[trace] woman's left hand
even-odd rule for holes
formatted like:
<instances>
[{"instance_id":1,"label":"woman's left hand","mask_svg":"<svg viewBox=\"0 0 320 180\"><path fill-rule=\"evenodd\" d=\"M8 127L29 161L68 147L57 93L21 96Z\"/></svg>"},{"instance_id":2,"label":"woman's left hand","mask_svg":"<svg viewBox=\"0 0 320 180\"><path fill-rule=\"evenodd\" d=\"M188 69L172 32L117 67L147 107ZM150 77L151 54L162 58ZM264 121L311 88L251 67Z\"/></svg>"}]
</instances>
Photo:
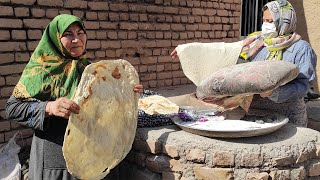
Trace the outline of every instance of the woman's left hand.
<instances>
[{"instance_id":1,"label":"woman's left hand","mask_svg":"<svg viewBox=\"0 0 320 180\"><path fill-rule=\"evenodd\" d=\"M143 85L139 84L137 84L136 86L135 84L133 91L138 93L142 93L143 91Z\"/></svg>"}]
</instances>

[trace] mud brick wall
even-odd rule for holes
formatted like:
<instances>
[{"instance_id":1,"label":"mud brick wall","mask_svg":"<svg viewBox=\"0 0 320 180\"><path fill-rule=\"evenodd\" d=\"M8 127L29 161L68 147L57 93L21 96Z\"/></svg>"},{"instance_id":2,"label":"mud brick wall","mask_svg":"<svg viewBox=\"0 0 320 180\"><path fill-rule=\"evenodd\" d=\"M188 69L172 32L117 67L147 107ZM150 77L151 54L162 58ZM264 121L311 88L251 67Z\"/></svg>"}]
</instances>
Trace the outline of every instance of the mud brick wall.
<instances>
[{"instance_id":1,"label":"mud brick wall","mask_svg":"<svg viewBox=\"0 0 320 180\"><path fill-rule=\"evenodd\" d=\"M204 0L200 1L192 0L115 0L111 1L101 0L90 1L80 0L0 0L0 147L11 138L14 133L22 130L23 137L29 139L32 135L32 130L28 129L23 130L21 126L6 120L4 110L6 101L10 95L32 53L36 47L47 24L58 14L73 14L83 19L87 28L88 40L87 46L88 56L93 62L104 59L115 59L122 58L128 60L136 69L139 73L141 82L146 88L177 85L190 83L181 70L180 63L171 59L169 54L179 44L191 42L213 42L218 41L233 42L239 39L241 0Z\"/></svg>"}]
</instances>

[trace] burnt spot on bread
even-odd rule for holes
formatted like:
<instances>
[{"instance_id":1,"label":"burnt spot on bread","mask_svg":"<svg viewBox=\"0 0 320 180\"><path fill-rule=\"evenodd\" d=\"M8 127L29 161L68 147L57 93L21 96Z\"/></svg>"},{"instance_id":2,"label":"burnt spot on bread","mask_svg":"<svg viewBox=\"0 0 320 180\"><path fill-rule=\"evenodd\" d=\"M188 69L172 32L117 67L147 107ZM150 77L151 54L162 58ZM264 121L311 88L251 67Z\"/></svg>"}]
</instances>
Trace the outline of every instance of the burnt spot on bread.
<instances>
[{"instance_id":1,"label":"burnt spot on bread","mask_svg":"<svg viewBox=\"0 0 320 180\"><path fill-rule=\"evenodd\" d=\"M91 83L88 88L89 94L89 96L88 97L92 95L93 93L93 92L92 88Z\"/></svg>"},{"instance_id":2,"label":"burnt spot on bread","mask_svg":"<svg viewBox=\"0 0 320 180\"><path fill-rule=\"evenodd\" d=\"M122 66L124 70L126 66L126 65L124 63Z\"/></svg>"},{"instance_id":3,"label":"burnt spot on bread","mask_svg":"<svg viewBox=\"0 0 320 180\"><path fill-rule=\"evenodd\" d=\"M99 82L101 82L99 80L102 79L104 81L106 81L106 77L104 76L99 76L98 73L97 68L101 67L102 68L106 69L106 67L101 65L99 66L97 66L95 71L94 69L93 75L98 79Z\"/></svg>"},{"instance_id":4,"label":"burnt spot on bread","mask_svg":"<svg viewBox=\"0 0 320 180\"><path fill-rule=\"evenodd\" d=\"M70 133L70 129L68 129L67 134L68 137Z\"/></svg>"},{"instance_id":5,"label":"burnt spot on bread","mask_svg":"<svg viewBox=\"0 0 320 180\"><path fill-rule=\"evenodd\" d=\"M98 73L98 69L100 68L105 69L107 69L105 65L101 64L103 65L99 64L101 65L96 65L94 70L93 74L95 77Z\"/></svg>"},{"instance_id":6,"label":"burnt spot on bread","mask_svg":"<svg viewBox=\"0 0 320 180\"><path fill-rule=\"evenodd\" d=\"M106 168L105 169L102 173L106 172L108 169L108 167Z\"/></svg>"},{"instance_id":7,"label":"burnt spot on bread","mask_svg":"<svg viewBox=\"0 0 320 180\"><path fill-rule=\"evenodd\" d=\"M121 78L121 74L117 65L114 70L112 72L112 76L116 79L120 79Z\"/></svg>"},{"instance_id":8,"label":"burnt spot on bread","mask_svg":"<svg viewBox=\"0 0 320 180\"><path fill-rule=\"evenodd\" d=\"M101 64L99 65L98 66L97 64L96 69L100 68L107 69L105 65Z\"/></svg>"}]
</instances>

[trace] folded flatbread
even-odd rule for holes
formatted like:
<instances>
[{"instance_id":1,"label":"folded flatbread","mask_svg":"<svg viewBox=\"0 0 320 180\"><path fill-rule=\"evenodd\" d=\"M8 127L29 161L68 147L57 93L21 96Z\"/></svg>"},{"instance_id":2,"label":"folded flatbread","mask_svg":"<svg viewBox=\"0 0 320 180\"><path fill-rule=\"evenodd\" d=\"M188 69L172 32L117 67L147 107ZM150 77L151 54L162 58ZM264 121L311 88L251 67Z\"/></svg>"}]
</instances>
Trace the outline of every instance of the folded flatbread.
<instances>
[{"instance_id":1,"label":"folded flatbread","mask_svg":"<svg viewBox=\"0 0 320 180\"><path fill-rule=\"evenodd\" d=\"M154 96L150 96L140 99L139 100L138 107L146 113L151 115L156 114L167 114L178 113L179 109L179 106L176 105L166 98L162 96L158 95L152 95Z\"/></svg>"},{"instance_id":2,"label":"folded flatbread","mask_svg":"<svg viewBox=\"0 0 320 180\"><path fill-rule=\"evenodd\" d=\"M205 80L208 76L224 67L227 67L236 64L243 45L243 40L238 42L228 43L221 42L207 43L191 43L179 45L176 49L183 71L187 78L191 80L196 86L200 85L201 81Z\"/></svg>"},{"instance_id":3,"label":"folded flatbread","mask_svg":"<svg viewBox=\"0 0 320 180\"><path fill-rule=\"evenodd\" d=\"M68 124L65 135L63 147L63 153L67 166L69 172L73 175L80 179L101 179L107 175L111 169L115 167L126 156L130 150L135 136L137 121L138 101L139 95L133 91L134 85L139 83L138 74L132 65L124 60L106 60L88 65L85 69L78 87L72 100L80 106L80 114L71 114Z\"/></svg>"}]
</instances>

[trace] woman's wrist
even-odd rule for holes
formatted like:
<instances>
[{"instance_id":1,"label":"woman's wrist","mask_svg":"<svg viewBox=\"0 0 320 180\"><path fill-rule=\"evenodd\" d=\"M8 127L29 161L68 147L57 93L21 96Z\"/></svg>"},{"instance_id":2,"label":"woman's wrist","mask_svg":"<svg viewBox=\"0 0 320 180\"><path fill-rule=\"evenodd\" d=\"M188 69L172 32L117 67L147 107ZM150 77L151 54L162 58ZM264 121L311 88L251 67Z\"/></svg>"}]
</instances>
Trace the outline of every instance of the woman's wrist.
<instances>
[{"instance_id":1,"label":"woman's wrist","mask_svg":"<svg viewBox=\"0 0 320 180\"><path fill-rule=\"evenodd\" d=\"M45 112L45 117L47 117L52 116L52 112L51 108L52 102L50 101L48 101L46 105Z\"/></svg>"}]
</instances>

